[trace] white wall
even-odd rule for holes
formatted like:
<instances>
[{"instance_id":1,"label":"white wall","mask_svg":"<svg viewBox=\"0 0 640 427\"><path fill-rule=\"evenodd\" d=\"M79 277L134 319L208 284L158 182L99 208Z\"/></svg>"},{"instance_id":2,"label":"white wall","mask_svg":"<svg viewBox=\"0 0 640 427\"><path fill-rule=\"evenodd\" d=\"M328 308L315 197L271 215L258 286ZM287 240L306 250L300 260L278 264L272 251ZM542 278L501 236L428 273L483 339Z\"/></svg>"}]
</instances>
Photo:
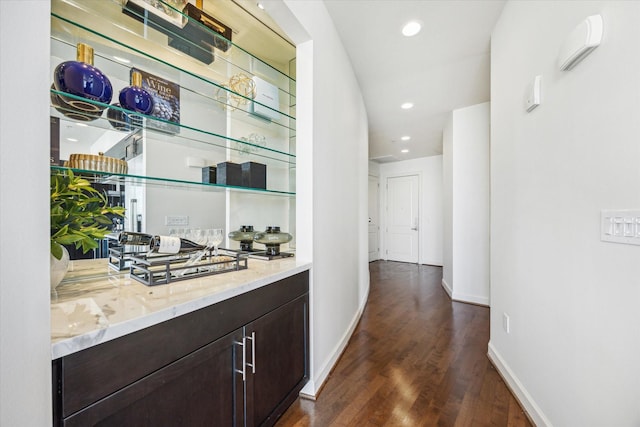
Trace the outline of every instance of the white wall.
<instances>
[{"instance_id":1,"label":"white wall","mask_svg":"<svg viewBox=\"0 0 640 427\"><path fill-rule=\"evenodd\" d=\"M443 133L443 166L445 194L444 210L445 220L444 244L445 260L443 275L443 285L453 300L489 305L489 271L490 177L489 170L490 142L490 105L488 102L455 110L451 113Z\"/></svg>"},{"instance_id":2,"label":"white wall","mask_svg":"<svg viewBox=\"0 0 640 427\"><path fill-rule=\"evenodd\" d=\"M48 1L1 0L0 5L0 139L0 426L43 426L51 423L51 359L50 346L49 247L42 235L48 235L48 144L49 32L50 13ZM307 225L302 244L301 258L313 256L314 267L312 273L313 292L312 367L313 376L309 393L314 394L338 356L359 317L368 292L366 211L367 177L367 118L359 89L347 57L322 2L286 2L313 38L299 46L298 102L298 129L299 155L298 202L303 204L298 225ZM15 16L29 16L29 36L15 43L15 34L22 33L24 22ZM18 145L21 157L31 159L29 173L25 174L24 163L15 161ZM344 214L335 216L335 206L340 206ZM294 35L299 38L304 36L304 30ZM15 84L29 80L28 86ZM336 101L343 107L337 112ZM40 52L25 56L24 52Z\"/></svg>"},{"instance_id":3,"label":"white wall","mask_svg":"<svg viewBox=\"0 0 640 427\"><path fill-rule=\"evenodd\" d=\"M51 387L49 245L45 237L49 235L49 188L49 117L48 94L51 78L49 74L49 30L50 14L48 1L19 1L1 0L0 5L0 340L0 426L45 426L51 424ZM15 38L18 33L23 35L28 21L28 37Z\"/></svg>"},{"instance_id":4,"label":"white wall","mask_svg":"<svg viewBox=\"0 0 640 427\"><path fill-rule=\"evenodd\" d=\"M386 183L388 178L396 176L420 175L419 248L419 264L443 265L443 189L442 156L432 156L421 158L389 163L379 164L380 178L381 248L383 256L386 260L385 251L385 231L387 190Z\"/></svg>"},{"instance_id":5,"label":"white wall","mask_svg":"<svg viewBox=\"0 0 640 427\"><path fill-rule=\"evenodd\" d=\"M623 1L555 1L552 8L547 2L514 2L508 2L494 31L492 41L492 126L491 323L490 354L539 425L572 426L640 426L640 365L637 358L640 353L640 247L599 241L601 209L640 208L640 2ZM604 18L604 39L602 45L570 72L559 72L555 61L560 45L573 28L588 16L599 12ZM542 74L542 105L528 115L523 109L524 87L537 74ZM508 335L502 326L503 313L509 314L511 331Z\"/></svg>"},{"instance_id":6,"label":"white wall","mask_svg":"<svg viewBox=\"0 0 640 427\"><path fill-rule=\"evenodd\" d=\"M443 132L443 229L443 275L442 282L443 286L450 296L452 295L453 273L453 114L451 111L448 115Z\"/></svg>"},{"instance_id":7,"label":"white wall","mask_svg":"<svg viewBox=\"0 0 640 427\"><path fill-rule=\"evenodd\" d=\"M368 129L366 112L360 90L347 55L323 3L318 1L285 0L286 10L271 10L278 4L269 3L266 8L297 44L297 166L296 184L297 224L298 233L297 256L313 260L311 300L311 380L302 392L312 395L316 394L332 368L356 325L365 304L369 287L368 264L367 198L368 180Z\"/></svg>"},{"instance_id":8,"label":"white wall","mask_svg":"<svg viewBox=\"0 0 640 427\"><path fill-rule=\"evenodd\" d=\"M372 161L368 161L368 172L370 176L380 177L380 164L376 162Z\"/></svg>"}]
</instances>

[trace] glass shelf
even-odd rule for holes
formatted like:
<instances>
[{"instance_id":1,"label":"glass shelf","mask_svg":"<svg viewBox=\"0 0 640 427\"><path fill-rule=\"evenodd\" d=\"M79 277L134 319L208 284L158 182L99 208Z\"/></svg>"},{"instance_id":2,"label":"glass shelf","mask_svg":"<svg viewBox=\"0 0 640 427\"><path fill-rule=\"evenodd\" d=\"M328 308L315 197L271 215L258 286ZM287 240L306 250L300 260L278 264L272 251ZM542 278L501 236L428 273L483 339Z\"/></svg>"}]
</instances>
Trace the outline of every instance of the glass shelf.
<instances>
[{"instance_id":1,"label":"glass shelf","mask_svg":"<svg viewBox=\"0 0 640 427\"><path fill-rule=\"evenodd\" d=\"M214 70L210 68L192 70L186 69L189 63L180 58L170 58L176 62L170 63L160 58L159 52L154 52L154 56L115 40L101 35L69 20L52 14L52 29L60 29L52 35L51 51L52 56L61 62L75 59L77 43L89 43L94 50L94 65L108 76L114 86L114 94L129 84L129 74L132 67L145 71L153 70L153 74L181 87L181 96L186 96L197 102L207 103L215 106L222 111L227 110L259 118L252 114L251 106L256 105L267 109L273 117L268 120L261 119L266 124L295 130L294 109L289 107L288 99L294 95L280 92L278 109L272 108L241 93L229 89L231 77L239 78L246 82L253 75L245 73L232 74L228 77L219 75L212 76ZM177 67L174 63L179 63L185 68ZM59 25L62 20L66 25Z\"/></svg>"},{"instance_id":2,"label":"glass shelf","mask_svg":"<svg viewBox=\"0 0 640 427\"><path fill-rule=\"evenodd\" d=\"M51 95L62 95L67 98L76 99L105 109L100 116L88 122L93 129L99 128L105 131L114 131L115 129L111 122L122 125L132 131L141 128L154 132L150 139L173 143L195 148L212 147L227 149L240 153L252 152L254 156L274 161L294 164L296 155L266 146L257 145L250 142L209 131L188 126L182 123L178 124L170 121L139 113L134 113L118 106L106 104L51 89ZM52 105L50 111L51 115L65 121L75 121L66 117L65 113L73 113L82 117L83 113L71 109L67 106L57 105ZM152 126L158 123L176 127L176 133L170 133L159 131ZM129 120L125 121L107 117L109 111L128 114Z\"/></svg>"},{"instance_id":3,"label":"glass shelf","mask_svg":"<svg viewBox=\"0 0 640 427\"><path fill-rule=\"evenodd\" d=\"M100 62L107 61L120 68L123 80L128 81L128 70L130 66L151 69L183 87L198 91L219 103L227 104L232 108L248 111L253 101L251 97L234 91L229 88L229 81L233 76L242 75L249 77L257 76L268 81L278 87L280 94L280 106L277 110L263 105L278 115L277 123L291 127L288 122L296 119L289 112L289 106L295 98L295 80L233 44L226 52L214 48L217 61L209 65L200 62L167 45L167 36L122 13L122 4L118 1L110 0L83 2L68 0L57 0L52 3L52 39L71 48L60 58L67 60L75 58L75 47L78 42L87 42L94 48L96 57L96 66L111 77L109 70L102 70Z\"/></svg>"},{"instance_id":4,"label":"glass shelf","mask_svg":"<svg viewBox=\"0 0 640 427\"><path fill-rule=\"evenodd\" d=\"M271 190L214 184L156 177L143 176L105 172L56 166L51 166L51 174L61 174L65 171L71 170L74 174L79 175L93 183L108 184L121 184L140 185L167 188L176 188L189 190L219 192L223 192L227 190L246 194L250 193L264 195L275 196L294 197L295 193L291 192Z\"/></svg>"},{"instance_id":5,"label":"glass shelf","mask_svg":"<svg viewBox=\"0 0 640 427\"><path fill-rule=\"evenodd\" d=\"M295 207L296 117L295 47L266 26L234 0L205 2L205 12L232 28L232 42L200 51L202 46L184 31L150 22L139 12L123 13L123 6L132 0L51 0L50 77L59 63L76 59L77 43L86 43L94 49L94 65L108 77L113 87L112 104L117 103L119 90L130 85L132 67L160 79L175 93L179 90L179 99L168 99L173 121L128 111L119 106L95 102L56 90L53 84L50 91L52 124L52 175L70 171L87 179L103 191L109 192L110 202L125 207L127 213L122 223L124 229L148 231L156 235L169 232L169 218L187 218L190 227L220 227L235 229L243 222L261 226L279 224L295 233ZM204 183L202 165L215 166L225 161L234 163L257 162L266 166L267 189ZM85 169L86 163L62 163L74 154L100 154L127 161L128 173L122 174ZM256 76L277 88L278 103L266 105L248 91ZM66 96L101 107L102 113L85 119L64 102ZM174 9L171 13L184 23L217 37L216 33ZM253 107L264 107L271 119L255 114ZM172 39L178 39L186 49L172 47ZM165 2L155 0L145 7L154 7ZM212 63L205 62L203 52L211 55ZM83 278L74 276L74 282Z\"/></svg>"}]
</instances>

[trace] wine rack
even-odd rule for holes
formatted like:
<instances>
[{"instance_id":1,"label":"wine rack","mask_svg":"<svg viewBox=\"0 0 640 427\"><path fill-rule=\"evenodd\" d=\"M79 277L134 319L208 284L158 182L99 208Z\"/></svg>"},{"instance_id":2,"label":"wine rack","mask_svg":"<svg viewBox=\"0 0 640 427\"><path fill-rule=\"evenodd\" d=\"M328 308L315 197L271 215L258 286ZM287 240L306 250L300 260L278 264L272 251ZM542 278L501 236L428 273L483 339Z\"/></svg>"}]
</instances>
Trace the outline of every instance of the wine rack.
<instances>
[{"instance_id":1,"label":"wine rack","mask_svg":"<svg viewBox=\"0 0 640 427\"><path fill-rule=\"evenodd\" d=\"M202 258L195 263L189 262L200 254L191 253L172 255L146 255L142 254L130 256L130 277L147 286L153 286L167 284L178 281L243 270L248 268L247 256L229 251L219 250L219 255L214 255L212 251L207 251Z\"/></svg>"}]
</instances>

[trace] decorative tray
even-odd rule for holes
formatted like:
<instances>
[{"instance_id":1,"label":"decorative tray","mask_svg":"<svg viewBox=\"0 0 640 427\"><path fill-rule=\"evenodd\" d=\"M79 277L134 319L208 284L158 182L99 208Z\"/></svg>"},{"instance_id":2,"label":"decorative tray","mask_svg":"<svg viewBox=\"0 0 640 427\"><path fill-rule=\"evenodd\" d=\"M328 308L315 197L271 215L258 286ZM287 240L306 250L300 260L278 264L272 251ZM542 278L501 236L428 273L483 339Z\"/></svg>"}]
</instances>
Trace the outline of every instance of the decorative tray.
<instances>
[{"instance_id":1,"label":"decorative tray","mask_svg":"<svg viewBox=\"0 0 640 427\"><path fill-rule=\"evenodd\" d=\"M117 271L121 271L129 269L131 257L136 256L144 256L148 251L148 246L145 246L141 249L137 251L126 251L123 246L114 246L109 248L108 266Z\"/></svg>"},{"instance_id":2,"label":"decorative tray","mask_svg":"<svg viewBox=\"0 0 640 427\"><path fill-rule=\"evenodd\" d=\"M177 281L242 270L248 268L247 255L219 249L217 257L211 250L197 252L172 255L162 255L154 254L148 255L142 254L130 256L130 277L148 286L162 285Z\"/></svg>"},{"instance_id":3,"label":"decorative tray","mask_svg":"<svg viewBox=\"0 0 640 427\"><path fill-rule=\"evenodd\" d=\"M226 251L236 253L251 258L270 261L280 259L287 258L295 256L295 253L285 252L281 252L276 255L272 255L268 254L266 250L254 249L250 251L245 251L238 249L225 249Z\"/></svg>"}]
</instances>

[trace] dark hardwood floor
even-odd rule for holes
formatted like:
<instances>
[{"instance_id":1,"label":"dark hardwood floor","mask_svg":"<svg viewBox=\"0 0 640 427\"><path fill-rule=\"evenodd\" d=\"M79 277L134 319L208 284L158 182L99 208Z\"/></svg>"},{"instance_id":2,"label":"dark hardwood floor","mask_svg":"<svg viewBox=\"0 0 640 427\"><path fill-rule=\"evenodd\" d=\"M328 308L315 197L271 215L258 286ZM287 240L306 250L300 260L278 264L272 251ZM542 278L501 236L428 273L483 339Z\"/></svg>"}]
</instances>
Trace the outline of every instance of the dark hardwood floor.
<instances>
[{"instance_id":1,"label":"dark hardwood floor","mask_svg":"<svg viewBox=\"0 0 640 427\"><path fill-rule=\"evenodd\" d=\"M324 386L316 401L298 398L277 423L276 427L303 426L532 426L486 355L489 336L489 308L451 301L441 287L442 269L438 267L379 261L370 264L371 282L369 300L359 324L342 356Z\"/></svg>"}]
</instances>

